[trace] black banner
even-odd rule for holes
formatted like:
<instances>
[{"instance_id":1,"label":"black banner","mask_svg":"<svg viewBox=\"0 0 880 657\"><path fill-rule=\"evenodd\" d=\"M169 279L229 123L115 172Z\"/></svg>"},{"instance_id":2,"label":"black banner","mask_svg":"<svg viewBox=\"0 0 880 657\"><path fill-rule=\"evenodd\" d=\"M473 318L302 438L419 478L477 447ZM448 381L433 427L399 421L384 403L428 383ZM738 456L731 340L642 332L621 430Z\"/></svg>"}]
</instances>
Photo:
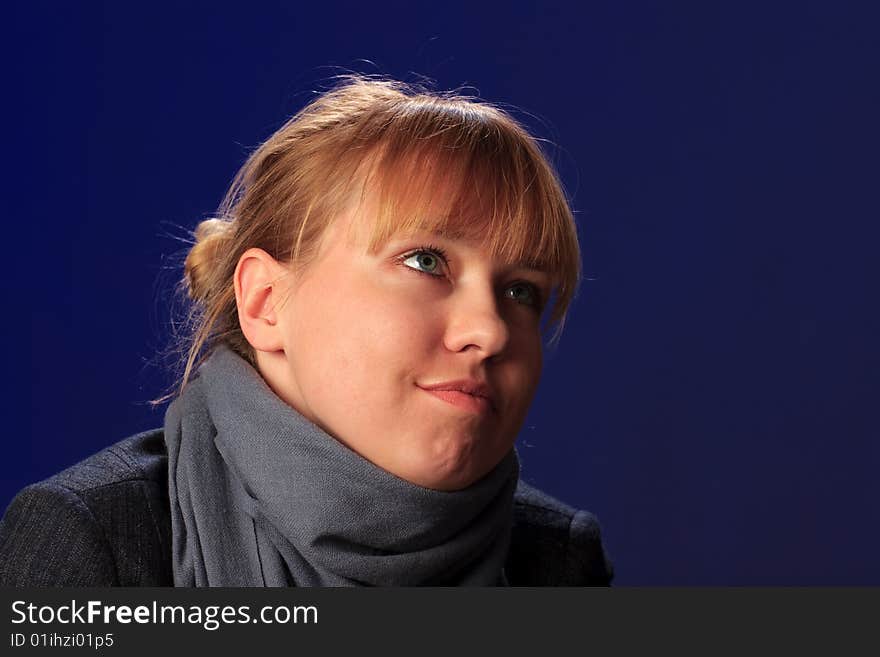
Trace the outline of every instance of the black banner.
<instances>
[{"instance_id":1,"label":"black banner","mask_svg":"<svg viewBox=\"0 0 880 657\"><path fill-rule=\"evenodd\" d=\"M787 653L799 648L825 649L836 654L856 648L875 654L880 643L868 625L880 603L880 589L635 588L599 589L12 589L1 589L3 628L1 655L17 655L76 652L125 655L184 650L231 652L277 649L337 654L336 650L366 650L370 652L471 654L477 651L546 654L570 653L668 649L776 651Z\"/></svg>"}]
</instances>

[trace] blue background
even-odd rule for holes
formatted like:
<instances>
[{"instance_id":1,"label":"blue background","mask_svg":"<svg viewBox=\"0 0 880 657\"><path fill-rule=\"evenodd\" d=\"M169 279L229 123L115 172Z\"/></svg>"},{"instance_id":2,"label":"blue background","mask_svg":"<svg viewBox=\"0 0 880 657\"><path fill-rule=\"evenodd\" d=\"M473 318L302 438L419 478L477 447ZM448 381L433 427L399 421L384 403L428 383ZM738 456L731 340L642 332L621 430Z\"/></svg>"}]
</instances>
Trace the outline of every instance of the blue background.
<instances>
[{"instance_id":1,"label":"blue background","mask_svg":"<svg viewBox=\"0 0 880 657\"><path fill-rule=\"evenodd\" d=\"M880 516L878 240L880 74L876 15L865 2L710 3L608 2L576 3L323 3L307 11L298 2L198 3L21 3L4 20L4 281L7 403L0 506L20 488L134 432L162 424L162 412L145 404L171 382L155 352L165 346L181 236L214 209L246 154L308 100L310 91L344 68L399 77L430 76L443 89L470 83L488 100L517 107L533 132L558 144L554 157L578 214L586 276L559 348L548 356L542 386L520 441L524 478L574 505L597 512L620 584L880 584Z\"/></svg>"}]
</instances>

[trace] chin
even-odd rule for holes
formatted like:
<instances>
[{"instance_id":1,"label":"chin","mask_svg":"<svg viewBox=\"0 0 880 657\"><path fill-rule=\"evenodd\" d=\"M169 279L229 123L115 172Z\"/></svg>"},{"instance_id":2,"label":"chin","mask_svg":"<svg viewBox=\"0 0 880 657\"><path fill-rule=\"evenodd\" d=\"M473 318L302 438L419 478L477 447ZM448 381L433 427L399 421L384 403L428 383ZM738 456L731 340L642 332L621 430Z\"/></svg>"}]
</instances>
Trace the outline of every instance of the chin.
<instances>
[{"instance_id":1,"label":"chin","mask_svg":"<svg viewBox=\"0 0 880 657\"><path fill-rule=\"evenodd\" d=\"M418 484L428 488L445 491L459 490L469 486L484 476L500 459L492 461L487 454L477 448L477 440L473 438L459 438L439 441L423 452L418 469Z\"/></svg>"}]
</instances>

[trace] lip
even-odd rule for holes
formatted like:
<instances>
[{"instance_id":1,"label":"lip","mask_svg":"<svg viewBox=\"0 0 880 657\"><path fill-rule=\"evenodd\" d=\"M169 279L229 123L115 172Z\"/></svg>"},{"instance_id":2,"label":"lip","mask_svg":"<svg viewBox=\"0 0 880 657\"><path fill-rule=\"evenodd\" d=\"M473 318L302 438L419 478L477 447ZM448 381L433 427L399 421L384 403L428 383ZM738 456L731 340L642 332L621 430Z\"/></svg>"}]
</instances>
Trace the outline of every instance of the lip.
<instances>
[{"instance_id":1,"label":"lip","mask_svg":"<svg viewBox=\"0 0 880 657\"><path fill-rule=\"evenodd\" d=\"M454 406L466 411L479 414L484 414L495 411L495 404L491 390L487 384L474 380L458 380L426 385L416 384L424 391Z\"/></svg>"}]
</instances>

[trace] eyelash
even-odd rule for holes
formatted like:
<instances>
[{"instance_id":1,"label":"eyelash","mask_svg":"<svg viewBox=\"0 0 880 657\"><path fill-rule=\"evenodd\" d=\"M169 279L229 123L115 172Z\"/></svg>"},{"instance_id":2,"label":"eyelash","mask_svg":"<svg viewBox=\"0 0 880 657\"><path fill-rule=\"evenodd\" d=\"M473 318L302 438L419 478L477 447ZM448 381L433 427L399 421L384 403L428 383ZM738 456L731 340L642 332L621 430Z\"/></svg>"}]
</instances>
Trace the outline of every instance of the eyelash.
<instances>
[{"instance_id":1,"label":"eyelash","mask_svg":"<svg viewBox=\"0 0 880 657\"><path fill-rule=\"evenodd\" d=\"M426 253L436 257L442 262L444 267L448 267L448 258L447 253L443 248L429 245L425 245L414 249L400 256L400 263L403 264L407 260L412 257L419 254ZM426 275L432 278L441 278L442 274L433 273L403 265L418 273Z\"/></svg>"},{"instance_id":2,"label":"eyelash","mask_svg":"<svg viewBox=\"0 0 880 657\"><path fill-rule=\"evenodd\" d=\"M433 279L443 278L443 274L433 273L405 265L405 261L416 255L426 253L438 258L442 262L443 266L448 268L448 257L446 251L441 247L430 245L424 245L409 251L399 257L400 264L415 272L429 277ZM541 291L537 286L532 283L527 281L519 280L511 283L505 288L506 290L518 285L524 285L530 289L534 302L531 304L521 304L523 305L530 306L541 312L543 308L544 304Z\"/></svg>"}]
</instances>

